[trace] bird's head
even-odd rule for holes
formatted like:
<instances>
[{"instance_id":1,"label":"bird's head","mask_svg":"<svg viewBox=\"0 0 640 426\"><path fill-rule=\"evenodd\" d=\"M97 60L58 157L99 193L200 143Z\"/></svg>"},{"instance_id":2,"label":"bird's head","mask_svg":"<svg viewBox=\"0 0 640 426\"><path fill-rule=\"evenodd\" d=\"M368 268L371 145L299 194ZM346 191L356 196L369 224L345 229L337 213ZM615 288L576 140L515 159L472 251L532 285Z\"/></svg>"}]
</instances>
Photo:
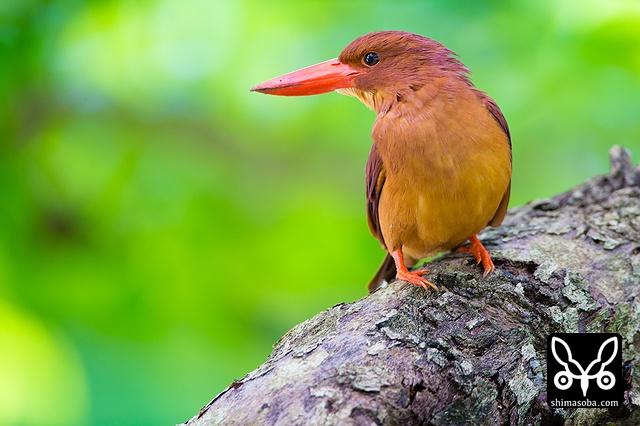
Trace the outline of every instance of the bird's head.
<instances>
[{"instance_id":1,"label":"bird's head","mask_svg":"<svg viewBox=\"0 0 640 426\"><path fill-rule=\"evenodd\" d=\"M446 74L454 75L467 81L468 69L454 57L452 52L440 43L423 36L399 31L380 31L364 35L351 42L337 58L277 77L256 86L250 90L262 93L285 96L295 96L312 95L335 91L357 97L370 108L378 110L381 106L400 99L407 91L415 91L436 78Z\"/></svg>"}]
</instances>

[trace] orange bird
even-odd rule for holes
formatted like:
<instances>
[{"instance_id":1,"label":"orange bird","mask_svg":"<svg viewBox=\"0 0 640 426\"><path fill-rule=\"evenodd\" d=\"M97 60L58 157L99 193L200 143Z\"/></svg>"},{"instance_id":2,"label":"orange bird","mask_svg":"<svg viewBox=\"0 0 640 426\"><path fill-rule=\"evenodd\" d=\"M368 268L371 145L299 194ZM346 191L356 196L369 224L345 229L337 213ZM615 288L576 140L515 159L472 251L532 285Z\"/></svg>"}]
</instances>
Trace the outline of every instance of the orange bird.
<instances>
[{"instance_id":1,"label":"orange bird","mask_svg":"<svg viewBox=\"0 0 640 426\"><path fill-rule=\"evenodd\" d=\"M253 87L252 91L275 95L291 96L312 95L334 91L355 97L377 113L372 132L373 143L366 167L366 190L368 223L371 231L388 253L368 287L371 292L394 278L437 290L436 286L426 279L427 270L408 270L421 259L455 249L473 254L478 264L482 263L485 277L495 269L488 252L476 236L484 227L500 225L506 213L510 192L511 170L511 141L507 123L497 104L485 93L475 88L469 78L470 71L441 43L419 35L397 31L382 31L367 34L352 41L338 57L273 79ZM461 247L469 239L470 247Z\"/></svg>"}]
</instances>

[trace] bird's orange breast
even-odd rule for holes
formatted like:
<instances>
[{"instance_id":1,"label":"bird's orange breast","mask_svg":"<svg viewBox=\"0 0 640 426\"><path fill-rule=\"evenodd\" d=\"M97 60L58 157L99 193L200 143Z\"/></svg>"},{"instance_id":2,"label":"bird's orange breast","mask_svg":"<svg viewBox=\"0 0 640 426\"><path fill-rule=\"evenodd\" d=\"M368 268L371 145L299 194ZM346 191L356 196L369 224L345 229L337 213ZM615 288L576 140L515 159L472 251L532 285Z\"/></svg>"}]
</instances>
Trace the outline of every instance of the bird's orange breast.
<instances>
[{"instance_id":1,"label":"bird's orange breast","mask_svg":"<svg viewBox=\"0 0 640 426\"><path fill-rule=\"evenodd\" d=\"M458 246L487 226L495 214L509 186L511 174L511 152L507 135L481 101L476 90L460 80L441 78L393 105L389 111L378 116L374 127L373 138L382 159L386 179L380 195L378 213L383 238L388 251L401 247L406 256L414 261Z\"/></svg>"}]
</instances>

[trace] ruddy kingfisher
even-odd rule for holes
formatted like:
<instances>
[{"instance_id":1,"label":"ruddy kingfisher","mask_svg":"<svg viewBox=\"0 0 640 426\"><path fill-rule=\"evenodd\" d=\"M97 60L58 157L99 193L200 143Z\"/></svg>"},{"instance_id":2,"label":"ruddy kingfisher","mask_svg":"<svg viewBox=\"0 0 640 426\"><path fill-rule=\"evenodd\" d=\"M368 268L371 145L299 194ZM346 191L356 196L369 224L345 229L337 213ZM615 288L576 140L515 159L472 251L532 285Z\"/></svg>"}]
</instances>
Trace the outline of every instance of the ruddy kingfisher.
<instances>
[{"instance_id":1,"label":"ruddy kingfisher","mask_svg":"<svg viewBox=\"0 0 640 426\"><path fill-rule=\"evenodd\" d=\"M367 34L352 41L337 58L280 76L255 86L251 90L267 94L289 96L313 95L334 91L356 97L377 114L372 131L373 143L366 166L366 191L368 224L371 231L388 253L368 287L371 292L395 278L423 287L437 289L425 276L429 270L410 270L419 260L455 249L472 254L483 267L485 277L495 269L489 253L476 236L484 227L500 225L506 213L510 194L511 170L511 143L508 125L499 107L487 94L475 88L469 78L470 71L443 44L423 36L399 31L381 31ZM461 247L469 239L470 247Z\"/></svg>"}]
</instances>

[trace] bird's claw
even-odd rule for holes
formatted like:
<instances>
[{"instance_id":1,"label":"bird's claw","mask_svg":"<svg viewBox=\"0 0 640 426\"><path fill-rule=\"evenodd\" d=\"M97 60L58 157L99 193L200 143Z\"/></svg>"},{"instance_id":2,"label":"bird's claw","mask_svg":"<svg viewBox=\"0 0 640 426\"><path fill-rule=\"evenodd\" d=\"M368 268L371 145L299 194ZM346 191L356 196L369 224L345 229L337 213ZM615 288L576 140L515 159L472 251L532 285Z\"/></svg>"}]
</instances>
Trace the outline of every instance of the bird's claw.
<instances>
[{"instance_id":1,"label":"bird's claw","mask_svg":"<svg viewBox=\"0 0 640 426\"><path fill-rule=\"evenodd\" d=\"M430 287L437 292L439 292L438 288L432 283L422 276L430 272L427 270L418 270L416 271L400 271L397 275L397 279L405 281L420 286L426 290Z\"/></svg>"},{"instance_id":2,"label":"bird's claw","mask_svg":"<svg viewBox=\"0 0 640 426\"><path fill-rule=\"evenodd\" d=\"M482 259L482 263L484 270L483 277L486 277L495 270L495 267L490 257L488 255L487 257Z\"/></svg>"},{"instance_id":3,"label":"bird's claw","mask_svg":"<svg viewBox=\"0 0 640 426\"><path fill-rule=\"evenodd\" d=\"M471 253L474 257L476 261L476 265L482 264L484 270L483 277L487 276L495 270L495 267L488 252L477 238L475 235L470 238L470 247L462 247L458 248L458 251L464 253Z\"/></svg>"}]
</instances>

